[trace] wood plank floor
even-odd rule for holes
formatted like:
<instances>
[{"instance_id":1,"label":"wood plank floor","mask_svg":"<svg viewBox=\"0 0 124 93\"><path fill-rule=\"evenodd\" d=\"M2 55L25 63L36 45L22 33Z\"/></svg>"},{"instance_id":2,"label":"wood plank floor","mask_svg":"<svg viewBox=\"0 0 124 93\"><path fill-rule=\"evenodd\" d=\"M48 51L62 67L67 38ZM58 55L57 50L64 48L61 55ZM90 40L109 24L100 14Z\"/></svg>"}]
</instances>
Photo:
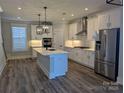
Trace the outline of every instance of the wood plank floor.
<instances>
[{"instance_id":1,"label":"wood plank floor","mask_svg":"<svg viewBox=\"0 0 124 93\"><path fill-rule=\"evenodd\" d=\"M55 79L50 80L45 76L43 72L39 67L35 59L33 59L27 58L29 59L24 59L10 60L8 61L6 66L0 78L0 93L122 93L122 86L119 86L119 90L114 91L112 90L107 90L109 91L104 90L101 86L102 86L103 81L109 81L94 73L93 70L90 69L86 67L80 65L73 62L69 62L69 70L66 76L59 77Z\"/></svg>"}]
</instances>

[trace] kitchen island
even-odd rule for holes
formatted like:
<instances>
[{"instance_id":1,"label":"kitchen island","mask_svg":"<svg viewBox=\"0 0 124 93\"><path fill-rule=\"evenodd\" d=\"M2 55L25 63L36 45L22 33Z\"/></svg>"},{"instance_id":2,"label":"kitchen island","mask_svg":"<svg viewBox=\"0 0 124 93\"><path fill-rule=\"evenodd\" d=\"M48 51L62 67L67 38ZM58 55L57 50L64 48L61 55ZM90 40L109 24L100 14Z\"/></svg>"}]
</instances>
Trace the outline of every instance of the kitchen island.
<instances>
[{"instance_id":1,"label":"kitchen island","mask_svg":"<svg viewBox=\"0 0 124 93\"><path fill-rule=\"evenodd\" d=\"M53 49L47 50L44 48L33 48L33 51L34 49L37 53L37 61L39 65L45 74L49 79L52 79L56 77L66 75L66 73L68 70L68 52L60 50L55 50Z\"/></svg>"}]
</instances>

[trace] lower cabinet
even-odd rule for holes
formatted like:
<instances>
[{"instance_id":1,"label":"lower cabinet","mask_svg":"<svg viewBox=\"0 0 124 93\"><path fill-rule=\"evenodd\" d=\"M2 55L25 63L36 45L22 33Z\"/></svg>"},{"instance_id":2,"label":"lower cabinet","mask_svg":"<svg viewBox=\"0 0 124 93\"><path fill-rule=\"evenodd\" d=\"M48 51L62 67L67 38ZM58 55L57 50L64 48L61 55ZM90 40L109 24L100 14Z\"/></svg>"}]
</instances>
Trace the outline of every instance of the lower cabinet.
<instances>
[{"instance_id":1,"label":"lower cabinet","mask_svg":"<svg viewBox=\"0 0 124 93\"><path fill-rule=\"evenodd\" d=\"M89 55L88 53L89 56L88 61L89 59L88 63L89 61L89 67L94 68L95 56L95 52L93 51L89 51Z\"/></svg>"},{"instance_id":2,"label":"lower cabinet","mask_svg":"<svg viewBox=\"0 0 124 93\"><path fill-rule=\"evenodd\" d=\"M94 62L95 56L95 52L90 50L86 50L78 48L71 48L67 47L66 46L65 51L69 52L69 59L70 59L80 64L84 65L93 69L94 69Z\"/></svg>"},{"instance_id":3,"label":"lower cabinet","mask_svg":"<svg viewBox=\"0 0 124 93\"><path fill-rule=\"evenodd\" d=\"M37 57L37 52L36 51L32 49L32 57L35 58Z\"/></svg>"}]
</instances>

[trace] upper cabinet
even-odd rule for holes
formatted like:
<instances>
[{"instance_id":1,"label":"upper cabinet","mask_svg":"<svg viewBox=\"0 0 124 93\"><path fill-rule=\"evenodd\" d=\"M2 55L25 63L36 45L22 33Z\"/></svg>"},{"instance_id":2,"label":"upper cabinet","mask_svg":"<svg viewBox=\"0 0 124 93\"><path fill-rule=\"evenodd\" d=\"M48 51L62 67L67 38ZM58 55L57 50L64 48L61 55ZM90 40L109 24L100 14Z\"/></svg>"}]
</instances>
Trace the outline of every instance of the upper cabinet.
<instances>
[{"instance_id":1,"label":"upper cabinet","mask_svg":"<svg viewBox=\"0 0 124 93\"><path fill-rule=\"evenodd\" d=\"M83 34L84 36L83 31L85 31L86 29L87 33L87 34L84 35L87 36L87 40L92 40L90 41L94 40L97 35L97 33L95 33L102 29L103 29L119 28L120 27L120 23L121 19L120 20L121 13L120 8L116 8L114 9L113 9L106 11L95 14L88 16L88 19L85 21L81 21L80 19L76 22L69 24L69 39L80 39L80 36L82 39ZM83 23L87 22L86 23L86 24Z\"/></svg>"},{"instance_id":2,"label":"upper cabinet","mask_svg":"<svg viewBox=\"0 0 124 93\"><path fill-rule=\"evenodd\" d=\"M119 8L118 10L114 10L110 12L109 13L110 18L111 28L120 28L120 23L122 19L121 18L121 12Z\"/></svg>"},{"instance_id":3,"label":"upper cabinet","mask_svg":"<svg viewBox=\"0 0 124 93\"><path fill-rule=\"evenodd\" d=\"M121 21L120 16L120 10L119 9L116 9L102 13L98 15L98 19L99 29L105 29L118 28L120 27L120 19Z\"/></svg>"},{"instance_id":4,"label":"upper cabinet","mask_svg":"<svg viewBox=\"0 0 124 93\"><path fill-rule=\"evenodd\" d=\"M99 27L97 28L102 29L107 29L108 27L107 28L108 18L108 14L100 14L98 17L98 21Z\"/></svg>"},{"instance_id":5,"label":"upper cabinet","mask_svg":"<svg viewBox=\"0 0 124 93\"><path fill-rule=\"evenodd\" d=\"M34 39L41 40L43 38L47 38L45 37L52 38L53 38L53 33L52 26L49 26L49 32L51 33L41 35L37 35L36 32L36 26L38 25L31 25L31 39L33 40Z\"/></svg>"},{"instance_id":6,"label":"upper cabinet","mask_svg":"<svg viewBox=\"0 0 124 93\"><path fill-rule=\"evenodd\" d=\"M75 39L77 39L77 35L76 35L78 31L78 23L77 22L69 24L69 38L70 40Z\"/></svg>"},{"instance_id":7,"label":"upper cabinet","mask_svg":"<svg viewBox=\"0 0 124 93\"><path fill-rule=\"evenodd\" d=\"M91 16L93 17L88 17L87 30L87 39L89 40L93 40L93 38L94 32L98 31L98 17L96 16Z\"/></svg>"}]
</instances>

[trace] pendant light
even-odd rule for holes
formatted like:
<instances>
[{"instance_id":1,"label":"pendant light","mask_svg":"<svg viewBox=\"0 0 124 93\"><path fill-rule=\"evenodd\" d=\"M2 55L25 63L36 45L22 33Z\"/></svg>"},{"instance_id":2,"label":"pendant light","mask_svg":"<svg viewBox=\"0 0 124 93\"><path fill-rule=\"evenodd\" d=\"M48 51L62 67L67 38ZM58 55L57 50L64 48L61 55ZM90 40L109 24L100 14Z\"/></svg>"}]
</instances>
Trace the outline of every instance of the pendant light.
<instances>
[{"instance_id":1,"label":"pendant light","mask_svg":"<svg viewBox=\"0 0 124 93\"><path fill-rule=\"evenodd\" d=\"M49 29L47 22L47 20L46 11L47 7L44 7L45 13L44 17L45 15L45 20L43 24L43 32L47 34L50 32L48 31Z\"/></svg>"},{"instance_id":2,"label":"pendant light","mask_svg":"<svg viewBox=\"0 0 124 93\"><path fill-rule=\"evenodd\" d=\"M106 3L109 4L119 6L123 6L123 0L106 0Z\"/></svg>"},{"instance_id":3,"label":"pendant light","mask_svg":"<svg viewBox=\"0 0 124 93\"><path fill-rule=\"evenodd\" d=\"M43 30L41 25L40 18L40 16L42 15L38 14L39 18L39 23L37 27L36 28L36 34L40 35L43 34Z\"/></svg>"}]
</instances>

